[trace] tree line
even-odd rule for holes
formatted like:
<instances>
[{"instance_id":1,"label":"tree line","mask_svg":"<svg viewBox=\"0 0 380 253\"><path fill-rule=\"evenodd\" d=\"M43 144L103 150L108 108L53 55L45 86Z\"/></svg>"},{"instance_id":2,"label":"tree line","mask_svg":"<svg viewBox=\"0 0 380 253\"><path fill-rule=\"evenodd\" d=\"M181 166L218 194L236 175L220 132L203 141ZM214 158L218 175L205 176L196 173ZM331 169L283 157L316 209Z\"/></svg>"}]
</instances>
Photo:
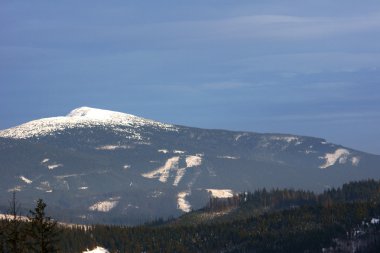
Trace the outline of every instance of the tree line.
<instances>
[{"instance_id":1,"label":"tree line","mask_svg":"<svg viewBox=\"0 0 380 253\"><path fill-rule=\"evenodd\" d=\"M345 252L355 250L355 252L380 252L380 181L372 180L348 183L337 189L331 189L319 194L307 191L287 189L258 190L252 193L245 192L228 199L211 199L205 208L190 213L176 219L164 220L134 227L102 225L95 225L87 227L62 227L58 229L56 223L46 216L43 211L46 206L42 200L38 201L35 209L31 211L27 222L19 221L18 225L12 228L10 224L15 219L8 219L2 223L4 234L0 235L3 252L59 252L66 253L79 252L99 246L105 247L113 253L120 252L137 253L146 252L176 252L180 253L195 252L317 252ZM41 251L41 238L47 238L56 247ZM23 247L27 247L28 251L15 251L16 247L12 244L15 240L22 241ZM219 212L224 214L220 216L212 216ZM47 226L40 226L42 219ZM201 217L212 217L207 220ZM17 231L24 231L17 235ZM28 242L35 246L29 246ZM8 251L4 251L5 246Z\"/></svg>"}]
</instances>

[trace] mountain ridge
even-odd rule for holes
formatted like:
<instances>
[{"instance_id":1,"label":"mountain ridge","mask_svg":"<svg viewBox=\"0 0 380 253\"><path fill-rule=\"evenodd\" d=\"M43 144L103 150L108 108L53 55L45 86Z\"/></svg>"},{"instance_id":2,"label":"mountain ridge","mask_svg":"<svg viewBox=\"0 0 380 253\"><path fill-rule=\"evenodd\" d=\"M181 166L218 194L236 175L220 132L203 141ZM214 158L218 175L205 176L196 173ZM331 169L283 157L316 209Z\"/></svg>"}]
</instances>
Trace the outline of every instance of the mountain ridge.
<instances>
[{"instance_id":1,"label":"mountain ridge","mask_svg":"<svg viewBox=\"0 0 380 253\"><path fill-rule=\"evenodd\" d=\"M128 114L86 107L80 107L70 112L67 116L46 118L29 122L16 127L0 131L0 172L3 176L0 180L0 192L19 191L20 201L29 207L38 196L47 200L58 213L67 210L70 221L81 222L104 221L114 223L124 223L133 224L160 217L175 216L203 206L211 196L227 196L247 190L253 191L260 188L284 188L289 187L320 191L349 181L380 177L378 167L380 157L331 143L321 138L283 134L264 134L252 132L204 129L162 123ZM7 199L4 194L0 199L0 204L6 205Z\"/></svg>"}]
</instances>

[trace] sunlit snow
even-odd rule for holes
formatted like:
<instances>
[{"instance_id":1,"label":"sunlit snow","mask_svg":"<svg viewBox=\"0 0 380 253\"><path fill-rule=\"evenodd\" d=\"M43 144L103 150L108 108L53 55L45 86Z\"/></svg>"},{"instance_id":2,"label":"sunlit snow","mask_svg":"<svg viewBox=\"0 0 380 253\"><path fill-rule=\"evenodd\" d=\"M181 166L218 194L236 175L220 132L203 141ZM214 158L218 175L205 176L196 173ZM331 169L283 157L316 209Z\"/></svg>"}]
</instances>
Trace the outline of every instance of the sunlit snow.
<instances>
[{"instance_id":1,"label":"sunlit snow","mask_svg":"<svg viewBox=\"0 0 380 253\"><path fill-rule=\"evenodd\" d=\"M52 134L52 133L74 128L84 128L100 126L112 127L114 131L128 134L128 137L137 140L143 140L138 130L142 126L150 126L156 128L163 129L167 131L179 131L176 127L170 124L166 124L151 120L142 118L129 114L87 107L81 107L72 111L66 116L46 118L41 119L28 122L19 126L0 131L0 137L22 139L45 136Z\"/></svg>"},{"instance_id":2,"label":"sunlit snow","mask_svg":"<svg viewBox=\"0 0 380 253\"><path fill-rule=\"evenodd\" d=\"M63 164L52 164L47 166L49 170L52 170L63 166Z\"/></svg>"},{"instance_id":3,"label":"sunlit snow","mask_svg":"<svg viewBox=\"0 0 380 253\"><path fill-rule=\"evenodd\" d=\"M230 189L206 189L211 195L212 197L219 198L228 198L233 197L233 191Z\"/></svg>"},{"instance_id":4,"label":"sunlit snow","mask_svg":"<svg viewBox=\"0 0 380 253\"><path fill-rule=\"evenodd\" d=\"M177 171L177 173L173 183L173 186L178 186L178 185L182 178L185 174L186 168L179 168Z\"/></svg>"},{"instance_id":5,"label":"sunlit snow","mask_svg":"<svg viewBox=\"0 0 380 253\"><path fill-rule=\"evenodd\" d=\"M170 158L166 161L165 165L151 172L145 173L142 174L143 177L150 178L150 179L155 178L159 178L159 181L163 182L167 182L169 175L170 170L174 170L178 169L179 156L178 156Z\"/></svg>"},{"instance_id":6,"label":"sunlit snow","mask_svg":"<svg viewBox=\"0 0 380 253\"><path fill-rule=\"evenodd\" d=\"M177 173L174 179L173 186L178 186L179 183L185 174L187 168L188 169L194 167L200 166L202 162L202 157L193 155L189 155L191 156L186 156L185 161L186 163L186 167L180 168L178 167L180 159L180 156L176 156L171 158L167 160L164 166L160 167L157 169L150 172L144 173L141 175L144 177L152 179L154 178L158 178L160 182L166 183L167 182L171 172Z\"/></svg>"},{"instance_id":7,"label":"sunlit snow","mask_svg":"<svg viewBox=\"0 0 380 253\"><path fill-rule=\"evenodd\" d=\"M202 157L196 156L187 156L185 160L186 160L186 166L188 167L177 169L176 177L175 178L173 184L173 186L178 186L178 185L185 174L186 170L193 167L200 166L202 162Z\"/></svg>"},{"instance_id":8,"label":"sunlit snow","mask_svg":"<svg viewBox=\"0 0 380 253\"><path fill-rule=\"evenodd\" d=\"M232 159L235 160L240 158L238 157L232 156L228 156L227 155L223 156L217 156L217 158L226 159Z\"/></svg>"},{"instance_id":9,"label":"sunlit snow","mask_svg":"<svg viewBox=\"0 0 380 253\"><path fill-rule=\"evenodd\" d=\"M94 211L104 212L108 212L114 208L115 207L116 207L119 202L120 197L115 197L117 198L110 198L109 200L101 201L98 202L89 207L89 210Z\"/></svg>"},{"instance_id":10,"label":"sunlit snow","mask_svg":"<svg viewBox=\"0 0 380 253\"><path fill-rule=\"evenodd\" d=\"M352 157L351 160L352 165L354 166L358 166L360 161L360 158L358 157Z\"/></svg>"},{"instance_id":11,"label":"sunlit snow","mask_svg":"<svg viewBox=\"0 0 380 253\"><path fill-rule=\"evenodd\" d=\"M200 166L202 162L202 158L198 156L187 156L186 159L186 164L188 168L198 166Z\"/></svg>"},{"instance_id":12,"label":"sunlit snow","mask_svg":"<svg viewBox=\"0 0 380 253\"><path fill-rule=\"evenodd\" d=\"M41 163L42 164L47 163L49 160L49 158L46 158L42 160Z\"/></svg>"},{"instance_id":13,"label":"sunlit snow","mask_svg":"<svg viewBox=\"0 0 380 253\"><path fill-rule=\"evenodd\" d=\"M244 134L239 134L235 136L235 141L238 141L240 138L248 135L248 133L242 133Z\"/></svg>"},{"instance_id":14,"label":"sunlit snow","mask_svg":"<svg viewBox=\"0 0 380 253\"><path fill-rule=\"evenodd\" d=\"M297 145L302 143L300 142L298 137L292 136L274 136L269 139L279 141L284 141L288 143L295 142L296 142Z\"/></svg>"},{"instance_id":15,"label":"sunlit snow","mask_svg":"<svg viewBox=\"0 0 380 253\"><path fill-rule=\"evenodd\" d=\"M324 169L334 165L337 161L338 162L342 164L346 163L347 159L347 158L350 153L347 149L339 148L341 149L337 149L334 153L328 153L323 157L321 157L321 159L325 159L325 163L323 165L319 166L320 168Z\"/></svg>"},{"instance_id":16,"label":"sunlit snow","mask_svg":"<svg viewBox=\"0 0 380 253\"><path fill-rule=\"evenodd\" d=\"M33 181L23 176L18 177L23 181L28 184L31 184Z\"/></svg>"},{"instance_id":17,"label":"sunlit snow","mask_svg":"<svg viewBox=\"0 0 380 253\"><path fill-rule=\"evenodd\" d=\"M85 252L84 250L83 253L108 253L110 252L106 249L102 247L97 246L96 248L92 250L88 250L88 248Z\"/></svg>"},{"instance_id":18,"label":"sunlit snow","mask_svg":"<svg viewBox=\"0 0 380 253\"><path fill-rule=\"evenodd\" d=\"M97 150L111 150L124 149L128 149L128 146L126 145L106 145L102 146L96 147Z\"/></svg>"},{"instance_id":19,"label":"sunlit snow","mask_svg":"<svg viewBox=\"0 0 380 253\"><path fill-rule=\"evenodd\" d=\"M184 212L190 212L191 210L191 206L189 202L185 199L189 194L188 192L179 192L177 196L177 208L183 211Z\"/></svg>"}]
</instances>

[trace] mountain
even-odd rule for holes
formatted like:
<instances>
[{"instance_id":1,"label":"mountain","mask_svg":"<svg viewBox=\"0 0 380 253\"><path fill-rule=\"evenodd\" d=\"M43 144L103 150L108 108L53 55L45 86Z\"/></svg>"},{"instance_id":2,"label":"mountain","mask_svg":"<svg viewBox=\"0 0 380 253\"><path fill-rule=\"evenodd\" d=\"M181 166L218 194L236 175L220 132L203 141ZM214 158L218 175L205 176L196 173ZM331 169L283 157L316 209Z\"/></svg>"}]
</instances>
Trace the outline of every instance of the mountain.
<instances>
[{"instance_id":1,"label":"mountain","mask_svg":"<svg viewBox=\"0 0 380 253\"><path fill-rule=\"evenodd\" d=\"M255 190L261 188L299 188L318 191L350 181L371 178L380 178L380 156L369 154L327 142L319 138L282 134L267 134L221 130L202 129L161 123L128 114L86 107L81 107L70 112L67 116L39 119L8 129L0 131L0 186L0 205L6 208L11 191L17 191L17 198L24 208L33 207L33 201L38 198L43 198L57 218L73 222L94 222L134 224L161 217L175 216L203 206L211 196L218 197L228 197L238 192Z\"/></svg>"}]
</instances>

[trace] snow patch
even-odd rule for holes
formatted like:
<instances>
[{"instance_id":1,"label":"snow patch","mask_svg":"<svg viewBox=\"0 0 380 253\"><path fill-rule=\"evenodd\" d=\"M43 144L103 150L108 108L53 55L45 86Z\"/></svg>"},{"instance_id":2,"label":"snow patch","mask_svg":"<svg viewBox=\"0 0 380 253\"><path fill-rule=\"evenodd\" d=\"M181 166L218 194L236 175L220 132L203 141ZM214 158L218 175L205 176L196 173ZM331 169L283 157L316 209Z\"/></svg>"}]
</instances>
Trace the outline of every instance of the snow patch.
<instances>
[{"instance_id":1,"label":"snow patch","mask_svg":"<svg viewBox=\"0 0 380 253\"><path fill-rule=\"evenodd\" d=\"M296 142L296 145L298 145L302 143L300 142L298 137L292 136L273 136L269 138L272 140L279 141L284 141L288 143L295 142Z\"/></svg>"},{"instance_id":2,"label":"snow patch","mask_svg":"<svg viewBox=\"0 0 380 253\"><path fill-rule=\"evenodd\" d=\"M18 177L23 181L28 184L31 184L33 181L23 176Z\"/></svg>"},{"instance_id":3,"label":"snow patch","mask_svg":"<svg viewBox=\"0 0 380 253\"><path fill-rule=\"evenodd\" d=\"M103 145L105 146L101 146L94 148L97 150L112 150L123 149L127 149L130 147L126 145Z\"/></svg>"},{"instance_id":4,"label":"snow patch","mask_svg":"<svg viewBox=\"0 0 380 253\"><path fill-rule=\"evenodd\" d=\"M232 190L230 189L206 189L211 195L212 197L219 198L229 198L234 196L232 195L234 195Z\"/></svg>"},{"instance_id":5,"label":"snow patch","mask_svg":"<svg viewBox=\"0 0 380 253\"><path fill-rule=\"evenodd\" d=\"M178 167L180 158L179 156L173 157L167 160L164 166L161 167L153 171L141 174L144 177L152 179L154 178L158 178L161 182L165 183L167 182L171 172L175 172L176 174L175 178L174 179L173 186L178 186L178 185L185 174L186 170L190 168L200 166L202 163L202 157L201 157L197 155L188 155L190 156L186 156L185 160L186 164L186 167L180 168Z\"/></svg>"},{"instance_id":6,"label":"snow patch","mask_svg":"<svg viewBox=\"0 0 380 253\"><path fill-rule=\"evenodd\" d=\"M238 159L239 159L239 157L231 156L217 156L217 158L224 159L235 159L233 160Z\"/></svg>"},{"instance_id":7,"label":"snow patch","mask_svg":"<svg viewBox=\"0 0 380 253\"><path fill-rule=\"evenodd\" d=\"M163 154L169 153L169 151L165 149L159 149L158 152L161 153L165 153Z\"/></svg>"},{"instance_id":8,"label":"snow patch","mask_svg":"<svg viewBox=\"0 0 380 253\"><path fill-rule=\"evenodd\" d=\"M10 220L14 219L14 216L10 214L4 214L0 213L0 220L2 220L6 219ZM18 216L19 219L23 221L29 221L29 218L25 216Z\"/></svg>"},{"instance_id":9,"label":"snow patch","mask_svg":"<svg viewBox=\"0 0 380 253\"><path fill-rule=\"evenodd\" d=\"M73 174L63 175L55 176L55 178L59 179L63 179L72 177L76 177L85 175L87 174L82 173L80 174Z\"/></svg>"},{"instance_id":10,"label":"snow patch","mask_svg":"<svg viewBox=\"0 0 380 253\"><path fill-rule=\"evenodd\" d=\"M141 174L143 175L141 176L152 179L155 178L159 178L159 182L160 181L164 183L167 182L169 175L170 170L174 170L178 169L179 156L178 156L170 158L166 161L165 165L153 171Z\"/></svg>"},{"instance_id":11,"label":"snow patch","mask_svg":"<svg viewBox=\"0 0 380 253\"><path fill-rule=\"evenodd\" d=\"M188 167L177 169L177 173L175 179L173 183L173 186L178 186L179 183L185 174L186 170L189 168L193 167L200 166L202 162L202 157L196 156L187 156L185 160L186 160L186 166Z\"/></svg>"},{"instance_id":12,"label":"snow patch","mask_svg":"<svg viewBox=\"0 0 380 253\"><path fill-rule=\"evenodd\" d=\"M189 194L189 192L179 192L177 196L177 209L179 209L183 211L184 212L189 212L191 211L191 207L190 203L186 200L186 198Z\"/></svg>"},{"instance_id":13,"label":"snow patch","mask_svg":"<svg viewBox=\"0 0 380 253\"><path fill-rule=\"evenodd\" d=\"M175 179L173 183L173 186L178 186L178 185L185 173L186 169L187 168L181 168L177 170L177 173Z\"/></svg>"},{"instance_id":14,"label":"snow patch","mask_svg":"<svg viewBox=\"0 0 380 253\"><path fill-rule=\"evenodd\" d=\"M202 162L202 158L198 156L187 156L186 159L186 164L188 168L193 167L200 166Z\"/></svg>"},{"instance_id":15,"label":"snow patch","mask_svg":"<svg viewBox=\"0 0 380 253\"><path fill-rule=\"evenodd\" d=\"M352 165L354 166L358 166L360 162L360 157L352 157L351 160Z\"/></svg>"},{"instance_id":16,"label":"snow patch","mask_svg":"<svg viewBox=\"0 0 380 253\"><path fill-rule=\"evenodd\" d=\"M46 163L51 159L48 158L46 158L42 160L41 163L42 164Z\"/></svg>"},{"instance_id":17,"label":"snow patch","mask_svg":"<svg viewBox=\"0 0 380 253\"><path fill-rule=\"evenodd\" d=\"M116 207L119 202L120 197L115 197L117 198L111 198L108 200L104 201L100 201L96 203L89 207L89 210L93 211L104 212L108 212L114 208L115 207Z\"/></svg>"},{"instance_id":18,"label":"snow patch","mask_svg":"<svg viewBox=\"0 0 380 253\"><path fill-rule=\"evenodd\" d=\"M98 246L94 249L92 250L87 249L86 251L83 251L83 253L108 253L110 252L106 249L102 247Z\"/></svg>"},{"instance_id":19,"label":"snow patch","mask_svg":"<svg viewBox=\"0 0 380 253\"><path fill-rule=\"evenodd\" d=\"M235 141L238 141L240 138L248 135L247 133L242 133L244 134L237 134L235 137Z\"/></svg>"},{"instance_id":20,"label":"snow patch","mask_svg":"<svg viewBox=\"0 0 380 253\"><path fill-rule=\"evenodd\" d=\"M380 223L380 219L376 218L372 218L370 222L372 224L379 224Z\"/></svg>"},{"instance_id":21,"label":"snow patch","mask_svg":"<svg viewBox=\"0 0 380 253\"><path fill-rule=\"evenodd\" d=\"M339 148L341 149L337 149L334 153L326 153L324 157L320 157L321 159L325 159L325 163L323 165L319 166L319 168L324 169L334 165L337 161L338 162L341 164L342 164L346 163L348 156L350 153L347 149Z\"/></svg>"},{"instance_id":22,"label":"snow patch","mask_svg":"<svg viewBox=\"0 0 380 253\"><path fill-rule=\"evenodd\" d=\"M47 166L49 170L51 170L61 167L63 167L63 164L52 164Z\"/></svg>"}]
</instances>

